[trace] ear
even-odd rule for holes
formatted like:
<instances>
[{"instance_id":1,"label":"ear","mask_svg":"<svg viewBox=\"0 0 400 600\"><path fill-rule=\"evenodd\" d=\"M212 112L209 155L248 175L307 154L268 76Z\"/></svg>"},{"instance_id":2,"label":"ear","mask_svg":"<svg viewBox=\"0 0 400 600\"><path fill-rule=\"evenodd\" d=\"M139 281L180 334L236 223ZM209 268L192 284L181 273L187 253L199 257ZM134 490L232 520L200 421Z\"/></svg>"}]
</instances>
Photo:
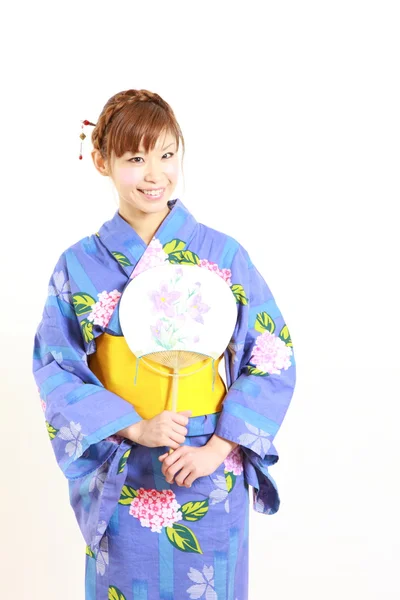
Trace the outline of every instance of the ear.
<instances>
[{"instance_id":1,"label":"ear","mask_svg":"<svg viewBox=\"0 0 400 600\"><path fill-rule=\"evenodd\" d=\"M101 175L105 176L109 176L107 165L107 161L105 161L101 155L100 151L98 149L94 149L91 153L92 159L95 167Z\"/></svg>"}]
</instances>

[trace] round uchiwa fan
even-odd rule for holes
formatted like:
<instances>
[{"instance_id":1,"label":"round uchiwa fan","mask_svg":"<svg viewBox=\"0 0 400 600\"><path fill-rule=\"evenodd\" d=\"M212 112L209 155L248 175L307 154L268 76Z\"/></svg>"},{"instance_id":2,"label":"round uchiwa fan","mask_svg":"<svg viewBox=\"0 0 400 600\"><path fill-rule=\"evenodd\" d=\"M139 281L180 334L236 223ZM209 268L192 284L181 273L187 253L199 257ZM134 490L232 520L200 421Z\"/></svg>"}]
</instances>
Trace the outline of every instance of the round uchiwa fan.
<instances>
[{"instance_id":1,"label":"round uchiwa fan","mask_svg":"<svg viewBox=\"0 0 400 600\"><path fill-rule=\"evenodd\" d=\"M220 357L228 345L233 333L237 317L236 300L227 282L214 272L196 265L173 264L167 263L150 268L132 279L120 297L119 316L122 332L131 351L137 358L135 380L136 384L139 361L142 360L149 367L162 375L172 376L172 402L167 397L166 406L171 405L171 411L178 411L178 385L179 371L207 358L212 359L213 373L213 386L215 379L215 360ZM146 361L144 357L159 364L173 369L173 373L166 373L155 368ZM206 363L197 370L205 368Z\"/></svg>"}]
</instances>

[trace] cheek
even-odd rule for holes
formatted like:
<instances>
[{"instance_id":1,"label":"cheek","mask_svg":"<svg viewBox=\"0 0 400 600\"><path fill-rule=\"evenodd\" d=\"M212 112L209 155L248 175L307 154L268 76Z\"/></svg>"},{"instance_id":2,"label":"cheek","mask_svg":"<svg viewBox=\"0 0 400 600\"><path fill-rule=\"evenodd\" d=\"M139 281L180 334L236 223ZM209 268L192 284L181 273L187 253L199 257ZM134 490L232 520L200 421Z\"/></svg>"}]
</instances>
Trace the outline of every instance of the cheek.
<instances>
[{"instance_id":1,"label":"cheek","mask_svg":"<svg viewBox=\"0 0 400 600\"><path fill-rule=\"evenodd\" d=\"M179 171L179 165L175 162L170 162L172 163L167 163L164 168L164 172L173 180L174 180L178 177Z\"/></svg>"},{"instance_id":2,"label":"cheek","mask_svg":"<svg viewBox=\"0 0 400 600\"><path fill-rule=\"evenodd\" d=\"M122 185L134 185L138 184L141 180L141 175L138 170L128 168L124 169L121 169L119 173L119 179Z\"/></svg>"}]
</instances>

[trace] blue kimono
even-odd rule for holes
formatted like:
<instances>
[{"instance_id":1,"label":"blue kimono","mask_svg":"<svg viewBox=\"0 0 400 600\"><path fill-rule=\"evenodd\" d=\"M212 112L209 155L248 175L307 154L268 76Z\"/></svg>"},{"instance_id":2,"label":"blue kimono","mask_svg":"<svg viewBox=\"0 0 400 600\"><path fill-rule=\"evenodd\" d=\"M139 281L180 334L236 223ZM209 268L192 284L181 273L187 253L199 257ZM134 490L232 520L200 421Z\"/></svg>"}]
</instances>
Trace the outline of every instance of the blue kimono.
<instances>
[{"instance_id":1,"label":"blue kimono","mask_svg":"<svg viewBox=\"0 0 400 600\"><path fill-rule=\"evenodd\" d=\"M252 509L266 515L278 511L280 501L276 484L267 469L279 460L274 439L283 421L294 391L296 376L294 355L289 330L269 288L242 245L232 237L198 222L180 199L168 202L170 210L148 246L118 212L95 233L75 243L60 255L50 279L47 299L34 341L33 372L40 396L46 427L57 462L68 481L70 502L86 544L85 600L175 600L201 598L208 600L248 600L248 535L249 485L252 489ZM132 275L167 260L213 270L226 281L236 298L237 320L231 340L224 353L227 390L220 412L190 417L185 444L204 446L214 433L239 444L212 475L197 478L190 488L167 482L161 471L162 465L158 458L168 447L149 448L133 442L116 433L141 419L133 404L105 387L89 366L89 356L96 352L96 339L103 334L122 336L118 313L118 302Z\"/></svg>"}]
</instances>

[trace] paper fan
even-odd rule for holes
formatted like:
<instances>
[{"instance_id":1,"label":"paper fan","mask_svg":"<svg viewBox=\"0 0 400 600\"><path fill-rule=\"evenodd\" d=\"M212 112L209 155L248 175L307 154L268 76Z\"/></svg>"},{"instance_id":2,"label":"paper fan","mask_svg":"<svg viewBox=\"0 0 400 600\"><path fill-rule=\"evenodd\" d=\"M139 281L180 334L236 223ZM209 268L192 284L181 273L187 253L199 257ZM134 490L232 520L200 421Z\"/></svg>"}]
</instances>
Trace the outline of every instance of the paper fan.
<instances>
[{"instance_id":1,"label":"paper fan","mask_svg":"<svg viewBox=\"0 0 400 600\"><path fill-rule=\"evenodd\" d=\"M231 339L237 319L236 300L228 284L216 273L196 265L173 264L167 263L148 269L132 279L125 289L120 299L119 316L122 332L130 349L137 359L134 383L136 383L139 360L144 361L148 366L162 375L172 376L172 410L177 411L179 370L192 365L207 358L212 359L213 369L213 384L215 377L214 362L225 350ZM169 373L156 369L146 361L144 357L161 365L172 368L173 372ZM199 368L207 367L207 363Z\"/></svg>"}]
</instances>

